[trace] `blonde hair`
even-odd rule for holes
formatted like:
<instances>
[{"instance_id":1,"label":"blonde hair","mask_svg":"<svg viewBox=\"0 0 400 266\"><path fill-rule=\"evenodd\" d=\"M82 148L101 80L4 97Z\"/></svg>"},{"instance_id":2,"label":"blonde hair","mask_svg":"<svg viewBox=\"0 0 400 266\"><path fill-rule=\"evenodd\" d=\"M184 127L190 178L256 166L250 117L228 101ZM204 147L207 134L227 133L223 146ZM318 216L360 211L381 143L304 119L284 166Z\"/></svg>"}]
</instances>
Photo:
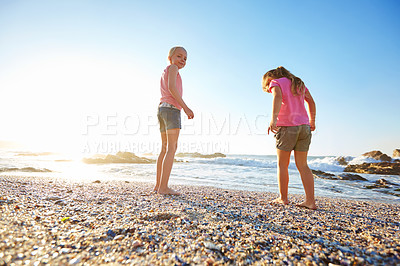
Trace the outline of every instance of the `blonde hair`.
<instances>
[{"instance_id":1,"label":"blonde hair","mask_svg":"<svg viewBox=\"0 0 400 266\"><path fill-rule=\"evenodd\" d=\"M169 52L168 57L169 62L170 60L170 59L174 54L177 49L180 48L182 49L187 53L186 49L180 46L174 46L176 47L172 47Z\"/></svg>"},{"instance_id":2,"label":"blonde hair","mask_svg":"<svg viewBox=\"0 0 400 266\"><path fill-rule=\"evenodd\" d=\"M284 77L288 78L291 82L291 91L293 95L299 95L304 94L305 90L305 86L303 81L299 78L294 75L289 71L282 66L279 66L278 68L270 70L264 74L262 81L262 86L264 91L269 92L268 89L271 80L280 78Z\"/></svg>"}]
</instances>

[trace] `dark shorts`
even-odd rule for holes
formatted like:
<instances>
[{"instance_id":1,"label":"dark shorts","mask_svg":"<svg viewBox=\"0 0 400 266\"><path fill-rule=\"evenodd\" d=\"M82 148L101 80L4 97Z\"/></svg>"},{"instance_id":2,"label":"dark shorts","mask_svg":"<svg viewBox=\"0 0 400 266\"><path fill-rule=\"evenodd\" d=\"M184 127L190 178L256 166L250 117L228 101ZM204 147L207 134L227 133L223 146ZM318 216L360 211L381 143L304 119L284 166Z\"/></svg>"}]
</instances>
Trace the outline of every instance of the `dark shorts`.
<instances>
[{"instance_id":1,"label":"dark shorts","mask_svg":"<svg viewBox=\"0 0 400 266\"><path fill-rule=\"evenodd\" d=\"M308 152L311 141L311 130L309 125L301 125L299 126L280 127L278 131L275 135L276 141L276 148L280 150L287 151L293 151L291 150L306 152Z\"/></svg>"},{"instance_id":2,"label":"dark shorts","mask_svg":"<svg viewBox=\"0 0 400 266\"><path fill-rule=\"evenodd\" d=\"M175 129L181 129L181 114L180 110L174 108L166 107L160 107L158 108L158 112L157 114L160 127L160 132L165 132L166 130Z\"/></svg>"}]
</instances>

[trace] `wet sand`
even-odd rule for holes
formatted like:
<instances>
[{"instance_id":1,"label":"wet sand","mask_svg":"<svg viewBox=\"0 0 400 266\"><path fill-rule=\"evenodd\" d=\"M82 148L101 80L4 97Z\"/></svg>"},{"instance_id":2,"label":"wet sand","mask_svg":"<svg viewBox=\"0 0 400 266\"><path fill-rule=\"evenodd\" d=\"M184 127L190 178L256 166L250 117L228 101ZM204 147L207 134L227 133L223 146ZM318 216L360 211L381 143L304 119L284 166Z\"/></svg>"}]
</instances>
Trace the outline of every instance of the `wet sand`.
<instances>
[{"instance_id":1,"label":"wet sand","mask_svg":"<svg viewBox=\"0 0 400 266\"><path fill-rule=\"evenodd\" d=\"M172 186L183 194L179 196L164 196L152 193L152 184L120 181L68 181L64 179L17 177L0 176L0 265L33 265L50 264L54 265L85 264L186 265L266 265L270 264L317 265L339 264L344 265L366 265L370 264L393 265L400 264L400 204L388 204L317 197L318 210L314 211L294 206L302 201L302 196L293 194L290 198L291 204L285 206L268 204L278 194L270 193L240 191L194 186Z\"/></svg>"}]
</instances>

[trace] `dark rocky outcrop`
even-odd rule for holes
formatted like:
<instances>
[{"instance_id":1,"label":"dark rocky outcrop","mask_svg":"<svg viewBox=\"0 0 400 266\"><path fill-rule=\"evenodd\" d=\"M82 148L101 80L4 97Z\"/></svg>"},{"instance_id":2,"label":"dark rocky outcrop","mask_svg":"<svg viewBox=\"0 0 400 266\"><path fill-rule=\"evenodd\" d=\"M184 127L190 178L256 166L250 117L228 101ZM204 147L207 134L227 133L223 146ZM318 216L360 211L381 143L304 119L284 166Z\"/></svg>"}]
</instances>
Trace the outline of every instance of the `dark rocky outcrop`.
<instances>
[{"instance_id":1,"label":"dark rocky outcrop","mask_svg":"<svg viewBox=\"0 0 400 266\"><path fill-rule=\"evenodd\" d=\"M343 173L344 174L337 175L338 179L344 180L357 181L367 181L369 180L359 175L355 174Z\"/></svg>"},{"instance_id":2,"label":"dark rocky outcrop","mask_svg":"<svg viewBox=\"0 0 400 266\"><path fill-rule=\"evenodd\" d=\"M382 162L370 163L365 163L354 165L347 165L343 172L351 172L369 174L397 175L400 175L400 160L394 160L390 157L380 151L373 151L361 154L366 157L372 158ZM396 155L395 150L393 154Z\"/></svg>"},{"instance_id":3,"label":"dark rocky outcrop","mask_svg":"<svg viewBox=\"0 0 400 266\"><path fill-rule=\"evenodd\" d=\"M396 187L400 187L399 185L392 183L384 179L380 179L376 181L375 182L373 185L364 186L369 189L378 188L385 188Z\"/></svg>"},{"instance_id":4,"label":"dark rocky outcrop","mask_svg":"<svg viewBox=\"0 0 400 266\"><path fill-rule=\"evenodd\" d=\"M392 158L389 156L385 154L380 151L373 151L362 154L362 155L366 157L372 158L379 161L384 161L388 162L392 161Z\"/></svg>"},{"instance_id":5,"label":"dark rocky outcrop","mask_svg":"<svg viewBox=\"0 0 400 266\"><path fill-rule=\"evenodd\" d=\"M360 175L344 173L337 175L332 174L317 170L312 170L313 176L317 178L327 179L334 180L341 180L360 181L368 181L367 179L360 176Z\"/></svg>"},{"instance_id":6,"label":"dark rocky outcrop","mask_svg":"<svg viewBox=\"0 0 400 266\"><path fill-rule=\"evenodd\" d=\"M344 170L344 172L353 172L358 173L373 174L394 175L400 175L400 162L388 163L390 162L382 162L378 163L366 163L355 165L348 165Z\"/></svg>"},{"instance_id":7,"label":"dark rocky outcrop","mask_svg":"<svg viewBox=\"0 0 400 266\"><path fill-rule=\"evenodd\" d=\"M147 163L153 163L156 161L155 160L143 157L136 156L134 153L128 152L119 152L115 155L113 155L109 154L105 156L99 156L92 158L84 158L83 161L84 162L88 164L97 164L116 163L142 163L140 164Z\"/></svg>"},{"instance_id":8,"label":"dark rocky outcrop","mask_svg":"<svg viewBox=\"0 0 400 266\"><path fill-rule=\"evenodd\" d=\"M400 197L400 185L398 184L392 183L384 179L379 179L372 185L368 185L364 186L365 188L370 189L375 189L380 192L383 193L395 196Z\"/></svg>"},{"instance_id":9,"label":"dark rocky outcrop","mask_svg":"<svg viewBox=\"0 0 400 266\"><path fill-rule=\"evenodd\" d=\"M333 174L328 173L318 170L311 170L313 174L314 177L317 178L328 179L333 180L337 180L336 176Z\"/></svg>"},{"instance_id":10,"label":"dark rocky outcrop","mask_svg":"<svg viewBox=\"0 0 400 266\"><path fill-rule=\"evenodd\" d=\"M340 180L357 181L361 181L365 184L366 183L363 187L367 189L374 189L379 192L382 193L398 197L400 197L400 185L398 184L392 183L384 179L380 179L374 182L370 182L365 178L359 175L355 174L344 173L337 175L332 174L317 170L312 170L313 176L316 178L320 178L332 180ZM332 189L337 193L341 193L341 191Z\"/></svg>"}]
</instances>

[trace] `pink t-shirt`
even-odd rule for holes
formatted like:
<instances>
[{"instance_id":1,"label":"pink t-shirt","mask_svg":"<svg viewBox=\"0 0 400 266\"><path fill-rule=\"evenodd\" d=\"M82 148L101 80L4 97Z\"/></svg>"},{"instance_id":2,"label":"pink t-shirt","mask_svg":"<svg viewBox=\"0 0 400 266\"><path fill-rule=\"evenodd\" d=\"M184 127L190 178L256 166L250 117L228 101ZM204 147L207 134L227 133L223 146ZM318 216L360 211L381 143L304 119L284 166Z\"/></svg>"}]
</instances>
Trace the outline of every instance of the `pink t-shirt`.
<instances>
[{"instance_id":1,"label":"pink t-shirt","mask_svg":"<svg viewBox=\"0 0 400 266\"><path fill-rule=\"evenodd\" d=\"M179 110L183 109L172 95L168 88L168 79L169 67L172 65L168 65L162 74L160 83L161 97L160 102L165 102L173 105L179 109ZM176 82L176 87L180 95L182 96L183 92L182 85L182 80L180 75L178 71Z\"/></svg>"},{"instance_id":2,"label":"pink t-shirt","mask_svg":"<svg viewBox=\"0 0 400 266\"><path fill-rule=\"evenodd\" d=\"M268 90L270 93L272 87L280 87L282 94L282 104L277 120L277 126L297 126L306 124L309 125L309 119L304 103L305 99L305 95L298 95L294 96L291 91L291 82L288 78L282 77L284 78L275 79L271 81ZM306 91L309 90L305 87Z\"/></svg>"}]
</instances>

